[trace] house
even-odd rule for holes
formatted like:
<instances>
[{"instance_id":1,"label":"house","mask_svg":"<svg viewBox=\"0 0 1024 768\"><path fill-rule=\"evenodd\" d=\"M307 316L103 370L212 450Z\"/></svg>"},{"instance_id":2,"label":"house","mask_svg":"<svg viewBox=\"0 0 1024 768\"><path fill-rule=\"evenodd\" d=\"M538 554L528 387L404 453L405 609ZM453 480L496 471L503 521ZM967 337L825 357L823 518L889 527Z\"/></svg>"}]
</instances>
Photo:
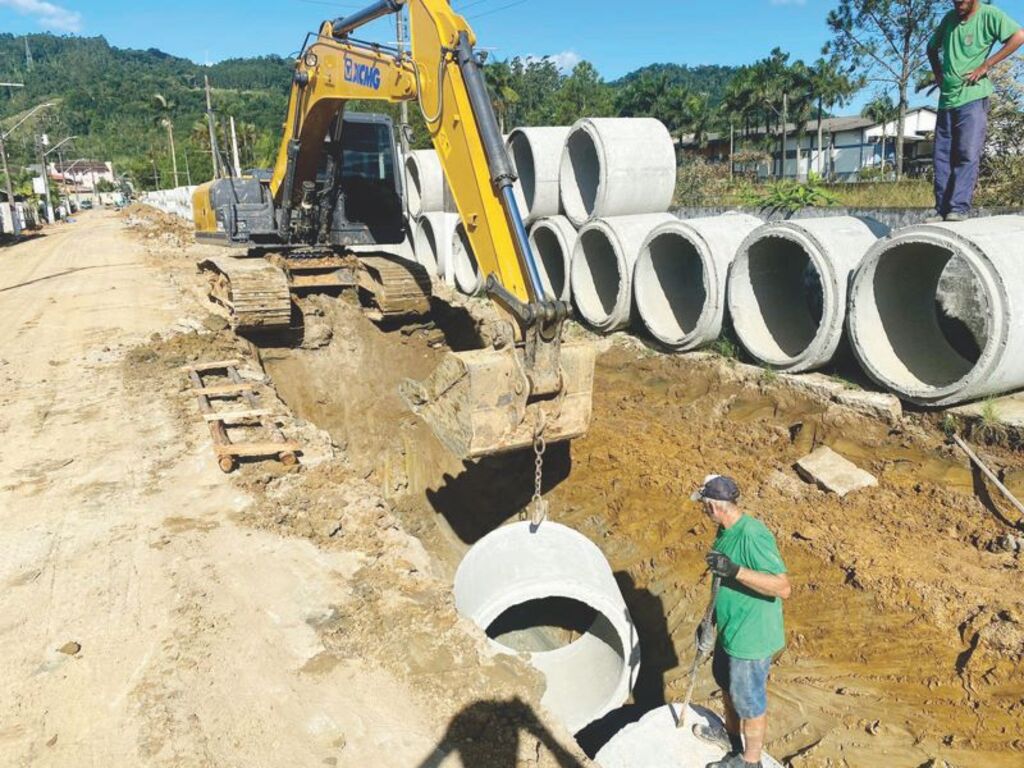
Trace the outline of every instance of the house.
<instances>
[{"instance_id":1,"label":"house","mask_svg":"<svg viewBox=\"0 0 1024 768\"><path fill-rule=\"evenodd\" d=\"M96 186L101 180L105 180L111 184L115 184L115 178L112 163L84 159L68 162L62 166L57 163L50 163L48 170L50 177L59 184L65 185L79 192L91 193L96 191Z\"/></svg>"},{"instance_id":2,"label":"house","mask_svg":"<svg viewBox=\"0 0 1024 768\"><path fill-rule=\"evenodd\" d=\"M881 168L883 161L891 166L895 161L895 150L898 121L882 124L863 116L823 118L820 122L820 147L819 142L819 120L808 120L799 132L796 124L787 125L785 160L782 164L782 131L773 129L770 135L762 127L748 134L735 130L732 138L734 146L755 144L763 146L769 135L774 145L768 161L749 167L736 166L735 171L755 173L760 178L777 175L782 167L786 178L806 179L809 172L840 181L856 181L864 169ZM933 144L931 137L935 130L937 111L929 107L920 107L907 111L904 133L904 171L910 174L920 173L931 166ZM700 155L713 162L728 163L730 154L730 134L710 134L703 146L698 146L692 134L681 137L678 145L683 155Z\"/></svg>"}]
</instances>

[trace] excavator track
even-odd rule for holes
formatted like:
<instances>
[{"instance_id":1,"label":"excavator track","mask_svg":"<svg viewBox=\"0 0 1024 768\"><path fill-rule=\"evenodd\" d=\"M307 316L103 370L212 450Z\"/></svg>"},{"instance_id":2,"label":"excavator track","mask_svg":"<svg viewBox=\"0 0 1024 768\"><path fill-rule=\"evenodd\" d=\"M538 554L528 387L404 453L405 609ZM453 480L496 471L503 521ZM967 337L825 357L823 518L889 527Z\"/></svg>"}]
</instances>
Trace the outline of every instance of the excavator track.
<instances>
[{"instance_id":1,"label":"excavator track","mask_svg":"<svg viewBox=\"0 0 1024 768\"><path fill-rule=\"evenodd\" d=\"M431 310L430 299L432 294L431 281L426 269L420 264L386 254L360 257L359 288L363 297L371 306L370 313L377 319L388 319L427 314Z\"/></svg>"},{"instance_id":2,"label":"excavator track","mask_svg":"<svg viewBox=\"0 0 1024 768\"><path fill-rule=\"evenodd\" d=\"M282 269L262 259L240 259L228 257L206 259L198 265L200 270L208 275L210 299L225 310L232 328L237 331L265 331L286 329L290 326L292 307L288 277Z\"/></svg>"}]
</instances>

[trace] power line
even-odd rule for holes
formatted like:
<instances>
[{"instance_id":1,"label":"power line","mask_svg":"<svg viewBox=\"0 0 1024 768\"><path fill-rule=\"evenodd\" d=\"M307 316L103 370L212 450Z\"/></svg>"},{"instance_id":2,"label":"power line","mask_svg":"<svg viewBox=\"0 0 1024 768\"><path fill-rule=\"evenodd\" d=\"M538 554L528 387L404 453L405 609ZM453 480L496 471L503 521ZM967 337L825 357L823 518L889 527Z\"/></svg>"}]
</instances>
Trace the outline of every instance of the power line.
<instances>
[{"instance_id":1,"label":"power line","mask_svg":"<svg viewBox=\"0 0 1024 768\"><path fill-rule=\"evenodd\" d=\"M528 0L515 0L515 1L499 7L468 17L471 19L478 19L525 3Z\"/></svg>"}]
</instances>

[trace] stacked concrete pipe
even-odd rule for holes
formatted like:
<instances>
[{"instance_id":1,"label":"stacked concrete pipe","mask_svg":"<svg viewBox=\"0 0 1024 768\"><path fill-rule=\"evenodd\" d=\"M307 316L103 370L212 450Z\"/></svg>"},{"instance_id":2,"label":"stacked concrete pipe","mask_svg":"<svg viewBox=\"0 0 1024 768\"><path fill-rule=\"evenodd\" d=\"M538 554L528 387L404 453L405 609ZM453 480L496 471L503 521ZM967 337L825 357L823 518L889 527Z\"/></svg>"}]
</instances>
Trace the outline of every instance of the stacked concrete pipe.
<instances>
[{"instance_id":1,"label":"stacked concrete pipe","mask_svg":"<svg viewBox=\"0 0 1024 768\"><path fill-rule=\"evenodd\" d=\"M516 128L509 136L507 146L518 176L514 189L524 224L529 224L544 217L557 216L561 211L559 181L562 154L570 127L543 127Z\"/></svg>"},{"instance_id":2,"label":"stacked concrete pipe","mask_svg":"<svg viewBox=\"0 0 1024 768\"><path fill-rule=\"evenodd\" d=\"M571 259L578 237L577 231L570 221L562 215L539 219L530 230L530 246L538 260L539 271L548 298L569 302L571 296L570 283L570 271Z\"/></svg>"},{"instance_id":3,"label":"stacked concrete pipe","mask_svg":"<svg viewBox=\"0 0 1024 768\"><path fill-rule=\"evenodd\" d=\"M405 158L405 185L409 214L412 218L417 218L426 213L446 211L451 207L446 205L446 182L442 166L436 150L413 150Z\"/></svg>"},{"instance_id":4,"label":"stacked concrete pipe","mask_svg":"<svg viewBox=\"0 0 1024 768\"><path fill-rule=\"evenodd\" d=\"M451 241L450 251L451 255L451 268L455 286L462 293L472 296L480 294L484 290L485 281L479 267L463 222L459 221L454 230Z\"/></svg>"},{"instance_id":5,"label":"stacked concrete pipe","mask_svg":"<svg viewBox=\"0 0 1024 768\"><path fill-rule=\"evenodd\" d=\"M851 287L849 330L854 352L867 373L880 384L905 399L922 405L943 406L996 394L1024 387L1024 216L1012 215L909 227L873 245L856 274ZM959 288L982 311L983 324L961 319L965 326L985 327L983 337L976 339L979 352L975 360L956 349L940 325L938 293L942 274L955 267L962 275Z\"/></svg>"},{"instance_id":6,"label":"stacked concrete pipe","mask_svg":"<svg viewBox=\"0 0 1024 768\"><path fill-rule=\"evenodd\" d=\"M471 548L457 570L454 587L456 610L485 631L507 612L553 598L572 601L593 610L595 618L581 636L560 648L529 653L529 663L545 675L547 686L541 702L574 733L625 702L639 673L640 652L636 631L611 569L600 550L582 534L554 522L545 522L536 528L524 521L493 530ZM512 649L491 639L492 648L501 653L517 653Z\"/></svg>"},{"instance_id":7,"label":"stacked concrete pipe","mask_svg":"<svg viewBox=\"0 0 1024 768\"><path fill-rule=\"evenodd\" d=\"M444 279L450 285L454 284L454 271L452 267L452 244L459 218L457 214L438 212L423 213L417 220L413 238L413 246L417 262L426 268L431 277L438 277Z\"/></svg>"},{"instance_id":8,"label":"stacked concrete pipe","mask_svg":"<svg viewBox=\"0 0 1024 768\"><path fill-rule=\"evenodd\" d=\"M650 232L657 226L676 219L670 213L612 217L592 221L580 230L571 261L570 274L572 296L582 318L597 331L610 332L630 326L632 318L632 287L633 271L640 249Z\"/></svg>"},{"instance_id":9,"label":"stacked concrete pipe","mask_svg":"<svg viewBox=\"0 0 1024 768\"><path fill-rule=\"evenodd\" d=\"M735 331L745 349L760 362L779 370L794 373L820 368L831 360L841 340L846 313L848 284L852 275L872 245L889 230L875 220L850 217L830 217L768 223L753 231L744 239L730 271L728 283L728 304Z\"/></svg>"},{"instance_id":10,"label":"stacked concrete pipe","mask_svg":"<svg viewBox=\"0 0 1024 768\"><path fill-rule=\"evenodd\" d=\"M641 246L634 273L633 290L638 314L650 333L664 345L675 350L693 350L720 337L724 318L728 270L743 240L764 222L755 217L739 213L730 213L722 216L669 221L654 227Z\"/></svg>"},{"instance_id":11,"label":"stacked concrete pipe","mask_svg":"<svg viewBox=\"0 0 1024 768\"><path fill-rule=\"evenodd\" d=\"M560 164L560 194L565 215L578 227L595 218L619 216L666 211L671 204L676 185L676 159L673 141L666 127L658 120L651 118L585 118L575 124L567 137Z\"/></svg>"}]
</instances>

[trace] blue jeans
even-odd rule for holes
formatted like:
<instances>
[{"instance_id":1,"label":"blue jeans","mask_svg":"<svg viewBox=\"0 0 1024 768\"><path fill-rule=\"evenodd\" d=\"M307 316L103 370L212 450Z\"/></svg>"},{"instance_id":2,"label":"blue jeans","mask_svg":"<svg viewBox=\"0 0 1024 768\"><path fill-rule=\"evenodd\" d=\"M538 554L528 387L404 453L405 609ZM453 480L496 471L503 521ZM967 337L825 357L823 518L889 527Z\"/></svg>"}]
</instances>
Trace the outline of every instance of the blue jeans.
<instances>
[{"instance_id":1,"label":"blue jeans","mask_svg":"<svg viewBox=\"0 0 1024 768\"><path fill-rule=\"evenodd\" d=\"M712 665L712 673L716 682L723 691L727 692L737 715L744 720L753 719L765 714L767 709L767 683L771 659L747 660L729 656L719 644L715 649Z\"/></svg>"},{"instance_id":2,"label":"blue jeans","mask_svg":"<svg viewBox=\"0 0 1024 768\"><path fill-rule=\"evenodd\" d=\"M986 137L989 105L989 99L985 98L953 109L938 110L934 151L934 186L937 212L943 215L953 212L965 214L970 211Z\"/></svg>"}]
</instances>

